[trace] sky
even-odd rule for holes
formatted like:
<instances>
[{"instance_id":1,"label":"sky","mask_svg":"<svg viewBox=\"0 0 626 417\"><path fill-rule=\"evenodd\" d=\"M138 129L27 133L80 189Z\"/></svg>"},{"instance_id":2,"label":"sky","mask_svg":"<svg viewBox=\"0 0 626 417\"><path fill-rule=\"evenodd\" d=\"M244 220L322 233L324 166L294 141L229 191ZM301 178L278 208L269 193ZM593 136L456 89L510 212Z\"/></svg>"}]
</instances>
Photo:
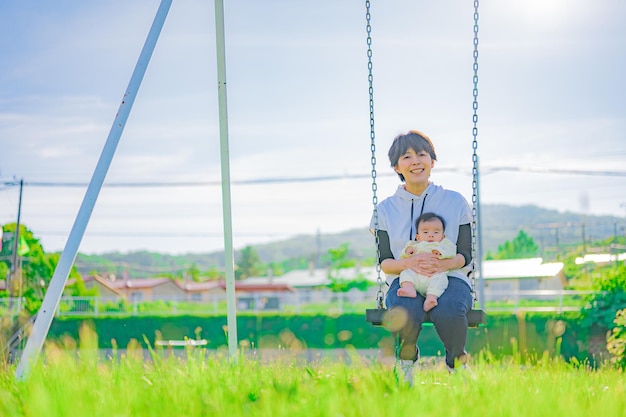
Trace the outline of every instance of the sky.
<instances>
[{"instance_id":1,"label":"sky","mask_svg":"<svg viewBox=\"0 0 626 417\"><path fill-rule=\"evenodd\" d=\"M365 1L224 0L229 160L233 248L303 235L334 233L368 226L373 206L367 44ZM480 164L480 204L535 205L554 210L626 217L626 112L623 102L626 92L626 3L621 0L485 0L480 3L479 23L477 152ZM20 220L39 238L46 251L60 251L64 248L160 1L155 0L60 1L50 2L0 2L0 225L17 221L20 188L11 183L23 180ZM88 254L145 250L174 254L211 252L224 249L224 235L217 85L217 66L214 3L210 1L174 0L78 250ZM439 157L430 179L472 199L474 17L472 0L412 1L371 1L372 61L377 199L392 195L399 183L385 155L395 135L411 129L421 130L432 138Z\"/></svg>"}]
</instances>

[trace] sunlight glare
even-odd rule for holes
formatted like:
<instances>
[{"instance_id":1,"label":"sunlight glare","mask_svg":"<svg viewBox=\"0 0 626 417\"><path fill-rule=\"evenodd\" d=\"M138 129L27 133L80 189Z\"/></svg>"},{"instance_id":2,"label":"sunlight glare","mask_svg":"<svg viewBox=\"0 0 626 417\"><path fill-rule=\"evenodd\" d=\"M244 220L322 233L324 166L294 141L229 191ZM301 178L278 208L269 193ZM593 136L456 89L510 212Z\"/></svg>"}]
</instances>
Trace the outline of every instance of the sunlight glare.
<instances>
[{"instance_id":1,"label":"sunlight glare","mask_svg":"<svg viewBox=\"0 0 626 417\"><path fill-rule=\"evenodd\" d=\"M519 16L523 19L532 21L533 25L550 26L560 25L571 21L571 19L579 14L582 5L578 1L556 0L516 0L514 8L519 12Z\"/></svg>"}]
</instances>

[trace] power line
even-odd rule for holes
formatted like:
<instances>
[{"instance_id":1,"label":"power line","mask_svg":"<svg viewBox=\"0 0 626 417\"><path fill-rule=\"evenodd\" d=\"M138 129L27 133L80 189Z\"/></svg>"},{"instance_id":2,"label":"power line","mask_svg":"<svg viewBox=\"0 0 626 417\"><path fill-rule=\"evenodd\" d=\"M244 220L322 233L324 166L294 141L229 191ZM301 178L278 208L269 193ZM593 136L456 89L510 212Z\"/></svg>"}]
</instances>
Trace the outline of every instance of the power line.
<instances>
[{"instance_id":1,"label":"power line","mask_svg":"<svg viewBox=\"0 0 626 417\"><path fill-rule=\"evenodd\" d=\"M481 166L482 175L501 172L521 172L547 174L594 176L617 177L626 177L626 171L601 171L527 167L505 166ZM250 185L319 182L356 179L371 179L371 173L366 174L348 174L302 177L284 177L231 180L232 185ZM104 183L102 187L132 188L179 187L197 187L218 186L222 185L222 180L212 180L208 181L186 181L164 182L160 181L146 182L116 182ZM59 187L63 188L88 187L88 182L35 181L24 181L24 186L37 187ZM454 172L471 175L469 170L447 167L438 167L437 172ZM18 180L0 181L0 191L20 184ZM376 174L381 177L394 177L398 174L391 172Z\"/></svg>"},{"instance_id":2,"label":"power line","mask_svg":"<svg viewBox=\"0 0 626 417\"><path fill-rule=\"evenodd\" d=\"M231 180L231 184L238 185L271 184L309 182L319 182L351 179L370 178L370 174L344 174L340 175L319 176L309 177L293 177L252 179L242 180ZM134 182L104 183L102 187L137 188L164 187L195 187L218 186L222 184L222 180L213 180L209 181L193 181L171 182ZM27 181L23 184L34 187L87 187L89 183L81 182L55 182L33 181ZM385 176L391 176L397 174L390 173Z\"/></svg>"},{"instance_id":3,"label":"power line","mask_svg":"<svg viewBox=\"0 0 626 417\"><path fill-rule=\"evenodd\" d=\"M622 176L626 177L626 171L601 171L579 170L566 169L544 168L521 167L507 166L503 166L501 167L485 167L482 169L488 173L492 173L504 171L518 172L559 174L577 175L598 176L610 176L617 177Z\"/></svg>"},{"instance_id":4,"label":"power line","mask_svg":"<svg viewBox=\"0 0 626 417\"><path fill-rule=\"evenodd\" d=\"M86 232L86 236L93 237L131 237L144 238L148 237L155 238L219 238L223 237L223 232L208 232L204 233L198 232L178 232L174 233L162 232L125 232ZM292 234L290 233L254 233L247 232L243 233L233 233L234 236L241 237L283 237ZM55 236L67 236L67 231L44 231L38 231L38 235Z\"/></svg>"}]
</instances>

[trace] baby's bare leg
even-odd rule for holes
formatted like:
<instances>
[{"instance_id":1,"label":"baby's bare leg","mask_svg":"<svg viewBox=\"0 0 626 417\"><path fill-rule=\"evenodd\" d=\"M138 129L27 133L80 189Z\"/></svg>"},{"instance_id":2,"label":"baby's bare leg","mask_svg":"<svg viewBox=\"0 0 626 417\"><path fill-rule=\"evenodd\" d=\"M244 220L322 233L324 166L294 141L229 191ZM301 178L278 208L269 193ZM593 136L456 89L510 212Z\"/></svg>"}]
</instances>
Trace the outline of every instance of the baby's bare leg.
<instances>
[{"instance_id":1,"label":"baby's bare leg","mask_svg":"<svg viewBox=\"0 0 626 417\"><path fill-rule=\"evenodd\" d=\"M403 297L416 298L417 294L416 289L413 283L408 281L403 281L405 282L402 282L400 287L397 292L397 295Z\"/></svg>"},{"instance_id":2,"label":"baby's bare leg","mask_svg":"<svg viewBox=\"0 0 626 417\"><path fill-rule=\"evenodd\" d=\"M428 311L438 305L438 296L437 296L433 294L427 294L423 307L424 311Z\"/></svg>"}]
</instances>

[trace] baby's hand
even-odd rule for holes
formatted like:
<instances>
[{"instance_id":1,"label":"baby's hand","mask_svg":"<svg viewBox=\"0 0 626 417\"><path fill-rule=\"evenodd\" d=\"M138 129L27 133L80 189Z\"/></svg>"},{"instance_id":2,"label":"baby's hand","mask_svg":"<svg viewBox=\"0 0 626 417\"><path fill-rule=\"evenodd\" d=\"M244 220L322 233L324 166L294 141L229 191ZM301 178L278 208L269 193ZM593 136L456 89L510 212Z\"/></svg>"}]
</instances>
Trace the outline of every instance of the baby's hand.
<instances>
[{"instance_id":1,"label":"baby's hand","mask_svg":"<svg viewBox=\"0 0 626 417\"><path fill-rule=\"evenodd\" d=\"M407 247L405 251L406 254L409 255L413 255L415 253L415 249L412 247Z\"/></svg>"}]
</instances>

